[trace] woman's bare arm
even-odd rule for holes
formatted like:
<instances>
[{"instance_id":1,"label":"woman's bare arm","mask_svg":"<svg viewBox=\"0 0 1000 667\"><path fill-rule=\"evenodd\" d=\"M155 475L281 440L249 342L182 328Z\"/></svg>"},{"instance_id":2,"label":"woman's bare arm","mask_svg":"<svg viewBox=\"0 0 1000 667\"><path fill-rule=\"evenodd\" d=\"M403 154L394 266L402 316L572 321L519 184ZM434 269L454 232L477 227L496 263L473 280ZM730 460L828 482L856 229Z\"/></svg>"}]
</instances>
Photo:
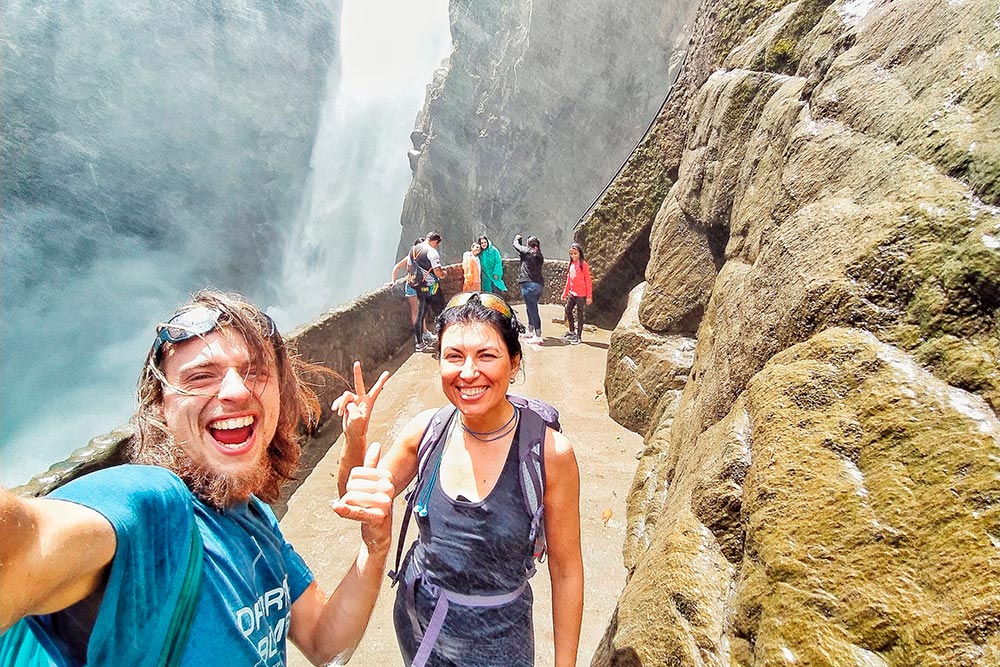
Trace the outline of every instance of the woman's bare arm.
<instances>
[{"instance_id":1,"label":"woman's bare arm","mask_svg":"<svg viewBox=\"0 0 1000 667\"><path fill-rule=\"evenodd\" d=\"M544 498L545 531L548 551L548 567L551 579L552 605L556 667L575 667L582 623L584 580L580 532L580 486L578 465L571 445L564 435L550 429L546 438L545 449L546 480Z\"/></svg>"}]
</instances>

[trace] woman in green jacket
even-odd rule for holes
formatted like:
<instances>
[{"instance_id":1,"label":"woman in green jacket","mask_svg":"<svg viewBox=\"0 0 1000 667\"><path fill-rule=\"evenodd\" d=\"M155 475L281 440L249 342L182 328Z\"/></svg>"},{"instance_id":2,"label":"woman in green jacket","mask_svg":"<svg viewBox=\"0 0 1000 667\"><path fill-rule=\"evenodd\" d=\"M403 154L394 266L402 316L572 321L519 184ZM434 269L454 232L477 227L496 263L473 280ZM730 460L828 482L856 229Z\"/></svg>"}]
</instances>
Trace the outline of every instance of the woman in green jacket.
<instances>
[{"instance_id":1,"label":"woman in green jacket","mask_svg":"<svg viewBox=\"0 0 1000 667\"><path fill-rule=\"evenodd\" d=\"M478 238L481 249L479 257L482 269L481 278L481 291L487 293L501 293L506 294L507 288L503 280L503 271L502 258L499 251L485 235Z\"/></svg>"}]
</instances>

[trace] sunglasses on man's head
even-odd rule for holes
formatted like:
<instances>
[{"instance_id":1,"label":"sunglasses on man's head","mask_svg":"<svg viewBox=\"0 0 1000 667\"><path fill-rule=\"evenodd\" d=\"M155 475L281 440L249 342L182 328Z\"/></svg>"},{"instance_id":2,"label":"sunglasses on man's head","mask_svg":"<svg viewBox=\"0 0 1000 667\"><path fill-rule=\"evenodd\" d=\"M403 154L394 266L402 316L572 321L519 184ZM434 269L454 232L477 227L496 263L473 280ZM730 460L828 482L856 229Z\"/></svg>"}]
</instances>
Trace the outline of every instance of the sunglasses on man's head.
<instances>
[{"instance_id":1,"label":"sunglasses on man's head","mask_svg":"<svg viewBox=\"0 0 1000 667\"><path fill-rule=\"evenodd\" d=\"M466 304L474 297L484 306L489 309L493 310L508 319L513 319L513 311L504 299L491 293L469 292L462 292L454 296L447 304L445 309L460 307Z\"/></svg>"},{"instance_id":2,"label":"sunglasses on man's head","mask_svg":"<svg viewBox=\"0 0 1000 667\"><path fill-rule=\"evenodd\" d=\"M157 338L153 341L152 352L154 363L159 363L163 343L170 343L175 344L196 336L201 336L211 332L220 325L220 319L224 313L218 309L205 306L199 306L178 313L165 323L157 326ZM267 338L272 338L277 332L276 323L265 313L261 313L264 319L264 333Z\"/></svg>"}]
</instances>

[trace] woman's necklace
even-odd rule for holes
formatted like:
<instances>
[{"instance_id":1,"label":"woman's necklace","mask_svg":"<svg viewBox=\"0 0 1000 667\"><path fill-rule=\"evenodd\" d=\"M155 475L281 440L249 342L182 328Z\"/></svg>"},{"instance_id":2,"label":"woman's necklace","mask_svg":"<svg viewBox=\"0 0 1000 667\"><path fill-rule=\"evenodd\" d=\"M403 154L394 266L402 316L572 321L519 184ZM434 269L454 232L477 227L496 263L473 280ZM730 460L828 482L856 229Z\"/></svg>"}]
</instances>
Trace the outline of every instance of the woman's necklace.
<instances>
[{"instance_id":1,"label":"woman's necklace","mask_svg":"<svg viewBox=\"0 0 1000 667\"><path fill-rule=\"evenodd\" d=\"M462 426L463 430L477 440L484 442L491 442L505 437L516 428L516 422L519 412L515 406L511 417L507 422L498 428L490 431L478 432L468 428L463 421Z\"/></svg>"}]
</instances>

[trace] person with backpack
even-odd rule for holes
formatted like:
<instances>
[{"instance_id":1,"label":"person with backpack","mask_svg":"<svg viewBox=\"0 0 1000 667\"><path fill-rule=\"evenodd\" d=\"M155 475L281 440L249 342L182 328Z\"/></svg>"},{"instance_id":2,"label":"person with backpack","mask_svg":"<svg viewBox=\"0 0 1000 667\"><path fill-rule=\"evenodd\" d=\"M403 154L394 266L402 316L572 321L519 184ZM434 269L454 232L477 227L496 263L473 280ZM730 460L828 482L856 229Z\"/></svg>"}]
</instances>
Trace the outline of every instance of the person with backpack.
<instances>
[{"instance_id":1,"label":"person with backpack","mask_svg":"<svg viewBox=\"0 0 1000 667\"><path fill-rule=\"evenodd\" d=\"M417 317L418 302L416 290L411 286L407 280L402 280L403 288L403 296L410 306L411 322L415 324ZM389 283L387 285L394 285L400 274L405 268L408 272L401 275L405 278L409 271L408 266L410 262L410 251L393 266ZM418 246L425 242L426 238L421 236L414 240L413 247Z\"/></svg>"},{"instance_id":2,"label":"person with backpack","mask_svg":"<svg viewBox=\"0 0 1000 667\"><path fill-rule=\"evenodd\" d=\"M541 251L539 238L532 236L528 236L526 243L519 233L514 238L512 243L515 250L519 253L520 263L518 281L525 304L528 323L528 336L524 342L540 345L544 343L541 330L541 322L538 305L544 286L544 278L543 273L544 257Z\"/></svg>"},{"instance_id":3,"label":"person with backpack","mask_svg":"<svg viewBox=\"0 0 1000 667\"><path fill-rule=\"evenodd\" d=\"M566 302L565 309L565 319L568 329L564 337L572 346L581 343L584 320L585 306L592 303L592 285L589 265L584 260L584 251L581 245L577 243L572 243L569 250L570 258L566 282L561 298ZM572 315L575 308L576 318Z\"/></svg>"},{"instance_id":4,"label":"person with backpack","mask_svg":"<svg viewBox=\"0 0 1000 667\"><path fill-rule=\"evenodd\" d=\"M389 574L398 585L393 617L404 663L412 667L477 666L529 667L535 664L530 579L537 560L547 555L551 580L555 667L575 667L581 628L584 578L580 540L579 471L571 443L559 430L556 411L542 402L507 395L507 390L521 369L522 353L518 335L523 329L509 305L497 295L462 292L451 299L437 321L441 348L439 372L442 389L451 403L443 409L420 412L401 432L377 466L389 472L397 493L411 484L402 534L397 544L396 567ZM361 385L339 397L332 407L342 417L345 439L337 475L340 493L350 492L349 474L358 480L377 473L361 467L374 400ZM418 537L403 559L406 526L411 519L417 523Z\"/></svg>"},{"instance_id":5,"label":"person with backpack","mask_svg":"<svg viewBox=\"0 0 1000 667\"><path fill-rule=\"evenodd\" d=\"M507 287L503 280L503 269L502 258L499 251L485 235L478 238L481 249L479 257L482 269L481 276L481 291L487 293L507 293Z\"/></svg>"},{"instance_id":6,"label":"person with backpack","mask_svg":"<svg viewBox=\"0 0 1000 667\"><path fill-rule=\"evenodd\" d=\"M431 231L423 243L412 248L408 256L407 269L407 282L416 292L418 304L416 317L413 322L413 329L415 341L415 351L422 352L434 341L425 340L424 321L428 307L434 308L435 304L442 299L440 280L445 274L441 266L438 248L443 238L439 232Z\"/></svg>"},{"instance_id":7,"label":"person with backpack","mask_svg":"<svg viewBox=\"0 0 1000 667\"><path fill-rule=\"evenodd\" d=\"M339 516L362 522L355 562L328 596L284 535L268 503L278 500L283 484L298 474L303 426L315 426L321 410L312 385L323 368L302 361L268 315L238 295L203 289L156 328L139 377L133 436L123 449L129 463L84 474L42 498L20 498L0 488L0 666L114 667L285 666L290 639L314 665L344 664L360 640L375 605L390 548L392 496L390 476L376 467L380 450L373 446L350 489L333 508ZM388 376L383 373L368 393L376 397Z\"/></svg>"}]
</instances>

